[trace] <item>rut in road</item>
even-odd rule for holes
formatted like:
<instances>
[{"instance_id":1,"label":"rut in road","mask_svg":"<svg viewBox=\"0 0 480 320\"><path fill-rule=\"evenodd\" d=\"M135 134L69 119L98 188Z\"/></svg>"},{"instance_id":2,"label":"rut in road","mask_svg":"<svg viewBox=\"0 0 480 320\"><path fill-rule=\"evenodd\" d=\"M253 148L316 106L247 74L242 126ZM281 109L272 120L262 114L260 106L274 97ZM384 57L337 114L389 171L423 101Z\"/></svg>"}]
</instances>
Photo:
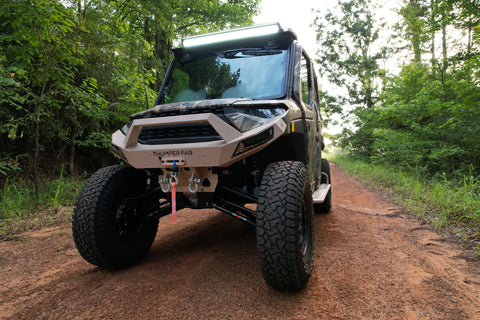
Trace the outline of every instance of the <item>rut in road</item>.
<instances>
[{"instance_id":1,"label":"rut in road","mask_svg":"<svg viewBox=\"0 0 480 320\"><path fill-rule=\"evenodd\" d=\"M287 293L275 291L266 285L262 278L256 252L254 229L214 210L183 210L178 213L176 225L172 225L169 217L162 219L156 239L146 259L126 270L110 271L89 265L78 254L72 241L70 226L66 225L20 234L12 241L0 242L0 319L480 319L480 263L475 259L469 259L457 245L450 243L379 194L368 189L346 175L332 162L333 198L332 211L328 214L315 216L315 264L312 275L306 289L298 293Z\"/></svg>"}]
</instances>

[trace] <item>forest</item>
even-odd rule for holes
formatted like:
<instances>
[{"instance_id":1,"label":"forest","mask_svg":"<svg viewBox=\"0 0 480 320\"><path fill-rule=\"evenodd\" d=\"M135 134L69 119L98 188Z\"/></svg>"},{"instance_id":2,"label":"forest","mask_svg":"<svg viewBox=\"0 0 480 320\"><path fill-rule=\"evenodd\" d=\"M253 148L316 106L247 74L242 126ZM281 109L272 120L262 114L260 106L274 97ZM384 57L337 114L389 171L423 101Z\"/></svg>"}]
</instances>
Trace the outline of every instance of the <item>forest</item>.
<instances>
[{"instance_id":1,"label":"forest","mask_svg":"<svg viewBox=\"0 0 480 320\"><path fill-rule=\"evenodd\" d=\"M127 123L131 114L141 111L152 105L158 91L171 58L171 49L179 44L179 39L187 35L215 31L253 24L252 19L258 8L258 0L205 1L201 0L186 1L180 0L161 1L149 0L119 1L95 0L1 0L0 14L0 174L3 178L17 175L20 171L23 177L32 178L34 189L39 190L41 176L59 172L62 166L66 173L73 175L93 171L114 160L109 153L111 133Z\"/></svg>"},{"instance_id":2,"label":"forest","mask_svg":"<svg viewBox=\"0 0 480 320\"><path fill-rule=\"evenodd\" d=\"M320 75L328 80L329 88L325 86L322 93L327 122L341 118L343 131L330 139L346 154L335 159L345 170L373 187L382 189L416 217L460 238L480 256L480 25L480 2L468 0L403 0L392 21L380 20L376 14L379 8L371 1L339 1L337 11L318 14L314 24L320 49L316 56Z\"/></svg>"},{"instance_id":3,"label":"forest","mask_svg":"<svg viewBox=\"0 0 480 320\"><path fill-rule=\"evenodd\" d=\"M323 91L326 114L331 115L339 112L345 120L343 132L335 138L339 146L357 156L379 163L408 167L425 176L444 175L451 178L480 174L480 58L480 2L468 0L411 0L403 2L397 13L398 19L393 26L386 43L380 36L386 21L376 21L374 7L371 1L353 1L339 2L339 14L329 13L317 17L315 24L317 39L321 47L317 55L320 71L333 85L344 90L346 94L336 96ZM385 66L395 61L398 74L392 74ZM402 57L401 63L393 59Z\"/></svg>"},{"instance_id":4,"label":"forest","mask_svg":"<svg viewBox=\"0 0 480 320\"><path fill-rule=\"evenodd\" d=\"M260 10L260 0L170 0L166 1L144 0L2 0L0 8L0 179L4 201L8 190L22 182L37 195L46 180L60 176L83 177L99 168L116 161L110 153L110 135L127 122L130 115L152 105L171 58L171 49L179 45L181 37L249 25ZM377 17L378 3L370 0L338 1L337 10L316 11L316 20L311 24L317 36L318 52L313 53L320 77L329 84L321 90L324 118L327 128L340 118L343 131L331 137L334 144L354 157L363 159L369 163L401 167L427 179L441 177L465 184L465 176L478 181L480 176L480 21L480 4L478 0L402 0L396 14L397 20L389 27L387 40L382 36L388 24ZM393 64L395 72L385 66Z\"/></svg>"}]
</instances>

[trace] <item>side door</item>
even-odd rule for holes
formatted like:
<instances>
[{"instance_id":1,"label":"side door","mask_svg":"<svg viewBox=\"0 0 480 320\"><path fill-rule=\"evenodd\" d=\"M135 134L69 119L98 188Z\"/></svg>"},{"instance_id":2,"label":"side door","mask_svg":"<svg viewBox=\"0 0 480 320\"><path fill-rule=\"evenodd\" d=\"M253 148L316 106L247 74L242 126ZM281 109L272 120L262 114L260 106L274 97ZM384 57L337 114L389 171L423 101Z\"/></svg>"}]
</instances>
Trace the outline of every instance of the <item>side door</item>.
<instances>
[{"instance_id":1,"label":"side door","mask_svg":"<svg viewBox=\"0 0 480 320\"><path fill-rule=\"evenodd\" d=\"M322 145L321 140L321 131L320 122L319 103L317 87L317 83L314 74L313 65L309 57L303 49L301 55L300 78L301 100L306 120L306 137L307 141L306 144L307 148L306 153L307 162L313 189L316 187L315 182L319 179L321 170L321 149Z\"/></svg>"}]
</instances>

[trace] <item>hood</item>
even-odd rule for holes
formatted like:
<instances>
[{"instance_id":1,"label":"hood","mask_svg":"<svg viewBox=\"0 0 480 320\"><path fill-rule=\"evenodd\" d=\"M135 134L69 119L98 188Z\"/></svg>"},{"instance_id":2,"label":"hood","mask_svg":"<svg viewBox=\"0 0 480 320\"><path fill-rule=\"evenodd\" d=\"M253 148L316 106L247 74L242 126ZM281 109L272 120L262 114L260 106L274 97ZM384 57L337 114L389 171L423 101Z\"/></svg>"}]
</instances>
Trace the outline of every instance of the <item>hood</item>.
<instances>
[{"instance_id":1,"label":"hood","mask_svg":"<svg viewBox=\"0 0 480 320\"><path fill-rule=\"evenodd\" d=\"M226 99L215 99L192 101L183 102L179 102L168 104L157 105L149 109L135 114L131 116L131 119L145 118L161 116L188 114L192 113L191 110L199 110L200 114L204 109L212 109L221 108L234 105L235 103L248 101L251 99L241 98L230 98Z\"/></svg>"},{"instance_id":2,"label":"hood","mask_svg":"<svg viewBox=\"0 0 480 320\"><path fill-rule=\"evenodd\" d=\"M258 107L256 108L264 107L281 106L287 109L299 109L292 100L253 100L245 98L229 98L227 99L216 99L180 102L168 104L157 105L147 110L135 114L131 116L131 120L136 119L180 115L211 112L216 114L223 113L223 109L226 107Z\"/></svg>"}]
</instances>

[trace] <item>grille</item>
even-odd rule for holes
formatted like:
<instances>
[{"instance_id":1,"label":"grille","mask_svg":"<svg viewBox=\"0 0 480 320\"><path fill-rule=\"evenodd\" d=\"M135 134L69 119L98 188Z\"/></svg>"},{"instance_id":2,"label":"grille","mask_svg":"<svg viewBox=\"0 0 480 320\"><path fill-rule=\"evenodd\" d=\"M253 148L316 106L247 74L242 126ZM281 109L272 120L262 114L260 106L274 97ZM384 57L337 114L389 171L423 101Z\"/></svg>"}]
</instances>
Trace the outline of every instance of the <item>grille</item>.
<instances>
[{"instance_id":1,"label":"grille","mask_svg":"<svg viewBox=\"0 0 480 320\"><path fill-rule=\"evenodd\" d=\"M155 144L176 144L185 143L206 142L218 140L222 139L209 123L202 123L200 124L168 125L164 126L144 127L139 135L138 142L142 144L154 145Z\"/></svg>"}]
</instances>

